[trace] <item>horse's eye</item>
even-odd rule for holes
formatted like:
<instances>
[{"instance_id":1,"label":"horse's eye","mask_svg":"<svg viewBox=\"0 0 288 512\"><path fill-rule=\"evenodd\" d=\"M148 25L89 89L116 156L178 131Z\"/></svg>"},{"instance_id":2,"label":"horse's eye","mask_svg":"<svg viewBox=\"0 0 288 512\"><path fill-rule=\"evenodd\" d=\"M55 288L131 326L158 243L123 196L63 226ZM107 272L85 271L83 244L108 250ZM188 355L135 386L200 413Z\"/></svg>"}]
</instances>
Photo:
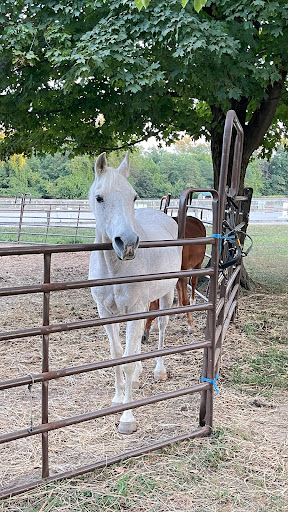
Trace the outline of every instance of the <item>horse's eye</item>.
<instances>
[{"instance_id":1,"label":"horse's eye","mask_svg":"<svg viewBox=\"0 0 288 512\"><path fill-rule=\"evenodd\" d=\"M104 200L102 196L98 195L96 197L96 201L99 203L103 202Z\"/></svg>"},{"instance_id":2,"label":"horse's eye","mask_svg":"<svg viewBox=\"0 0 288 512\"><path fill-rule=\"evenodd\" d=\"M137 194L134 198L134 202L138 199L138 195Z\"/></svg>"}]
</instances>

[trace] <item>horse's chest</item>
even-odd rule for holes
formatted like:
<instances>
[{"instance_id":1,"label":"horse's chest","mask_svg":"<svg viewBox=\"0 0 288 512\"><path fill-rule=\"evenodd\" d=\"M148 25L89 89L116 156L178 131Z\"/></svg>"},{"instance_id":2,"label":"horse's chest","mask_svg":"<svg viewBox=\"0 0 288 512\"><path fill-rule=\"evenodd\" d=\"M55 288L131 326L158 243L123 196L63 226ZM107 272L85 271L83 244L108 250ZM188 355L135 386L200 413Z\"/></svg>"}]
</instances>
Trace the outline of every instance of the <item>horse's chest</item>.
<instances>
[{"instance_id":1,"label":"horse's chest","mask_svg":"<svg viewBox=\"0 0 288 512\"><path fill-rule=\"evenodd\" d=\"M92 289L92 293L94 300L105 308L110 315L116 315L126 314L133 311L138 308L138 303L144 304L148 303L147 290L147 283L125 283L127 284L93 287ZM115 263L115 268L111 269L111 263L108 265L102 254L92 253L90 262L89 279L103 279L103 276L110 278L122 277L126 275L132 275L136 273L136 271L131 264L131 262L127 262L127 268L123 269L117 260ZM106 259L110 256L105 255Z\"/></svg>"},{"instance_id":2,"label":"horse's chest","mask_svg":"<svg viewBox=\"0 0 288 512\"><path fill-rule=\"evenodd\" d=\"M132 291L128 292L127 287L125 289L121 289L119 286L115 285L116 286L103 287L96 289L95 287L92 291L94 297L96 301L102 305L111 315L120 314L127 314L133 305L135 296Z\"/></svg>"}]
</instances>

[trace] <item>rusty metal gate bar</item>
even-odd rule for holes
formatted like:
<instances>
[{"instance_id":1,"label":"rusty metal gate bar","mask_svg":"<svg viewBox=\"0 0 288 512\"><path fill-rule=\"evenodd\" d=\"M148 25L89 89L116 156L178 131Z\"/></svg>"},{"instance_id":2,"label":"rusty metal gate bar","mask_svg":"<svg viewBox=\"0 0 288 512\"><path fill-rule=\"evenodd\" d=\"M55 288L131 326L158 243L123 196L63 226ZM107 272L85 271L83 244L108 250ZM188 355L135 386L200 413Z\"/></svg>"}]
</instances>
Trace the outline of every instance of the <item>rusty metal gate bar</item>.
<instances>
[{"instance_id":1,"label":"rusty metal gate bar","mask_svg":"<svg viewBox=\"0 0 288 512\"><path fill-rule=\"evenodd\" d=\"M184 240L186 212L193 193L204 189L188 189L181 195L179 207L179 239L174 241L142 242L139 248L201 244L212 244L211 265L208 269L185 271L158 275L132 276L126 278L56 283L50 283L51 254L101 250L112 250L111 244L80 244L76 247L72 245L60 246L54 245L0 248L0 256L36 254L44 254L44 281L42 285L7 288L0 290L0 296L9 296L43 292L43 322L41 327L5 332L0 335L0 341L42 335L42 373L35 375L6 380L0 384L0 389L4 390L37 382L42 382L42 423L31 428L8 433L0 436L1 443L39 434L42 436L42 479L4 490L0 494L2 498L32 489L41 483L74 476L108 465L126 458L146 453L177 441L210 435L213 422L213 385L222 342L235 308L239 283L240 268L234 266L229 273L228 281L221 277L220 297L217 305L217 294L219 278L218 265L220 256L219 247L227 195L233 198L238 190L243 133L235 112L230 111L227 115L225 128L219 193L210 189L212 196L213 226L212 237ZM207 320L204 340L194 344L178 346L117 359L93 363L80 366L49 371L49 335L52 333L127 321L133 319L155 317L155 311L97 319L92 319L64 324L49 324L49 306L51 292L114 284L179 277L210 275L210 284L208 302L197 305L192 305L156 311L157 316L171 315L176 312L199 311L207 310ZM201 392L200 419L200 429L105 459L72 471L49 476L48 437L49 431L130 409L197 392ZM50 380L118 365L128 362L143 360L164 355L180 353L199 349L204 349L203 368L202 376L209 380L186 388L155 395L125 404L106 408L49 423L48 408L48 385ZM233 126L237 132L230 189L226 190L229 154Z\"/></svg>"}]
</instances>

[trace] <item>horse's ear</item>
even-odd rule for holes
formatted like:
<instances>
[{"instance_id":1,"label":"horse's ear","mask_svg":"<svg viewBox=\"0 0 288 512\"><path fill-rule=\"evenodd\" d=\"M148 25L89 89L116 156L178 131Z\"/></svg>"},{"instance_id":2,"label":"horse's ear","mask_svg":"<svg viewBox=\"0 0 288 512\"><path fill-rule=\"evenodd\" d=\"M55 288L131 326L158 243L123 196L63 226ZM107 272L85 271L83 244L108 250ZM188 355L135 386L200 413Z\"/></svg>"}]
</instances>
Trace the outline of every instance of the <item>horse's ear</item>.
<instances>
[{"instance_id":1,"label":"horse's ear","mask_svg":"<svg viewBox=\"0 0 288 512\"><path fill-rule=\"evenodd\" d=\"M95 165L95 172L99 177L106 172L107 168L107 165L106 154L104 151L97 159Z\"/></svg>"},{"instance_id":2,"label":"horse's ear","mask_svg":"<svg viewBox=\"0 0 288 512\"><path fill-rule=\"evenodd\" d=\"M118 169L118 171L126 177L130 176L129 175L130 170L130 166L129 151L127 151L124 159L120 165Z\"/></svg>"}]
</instances>

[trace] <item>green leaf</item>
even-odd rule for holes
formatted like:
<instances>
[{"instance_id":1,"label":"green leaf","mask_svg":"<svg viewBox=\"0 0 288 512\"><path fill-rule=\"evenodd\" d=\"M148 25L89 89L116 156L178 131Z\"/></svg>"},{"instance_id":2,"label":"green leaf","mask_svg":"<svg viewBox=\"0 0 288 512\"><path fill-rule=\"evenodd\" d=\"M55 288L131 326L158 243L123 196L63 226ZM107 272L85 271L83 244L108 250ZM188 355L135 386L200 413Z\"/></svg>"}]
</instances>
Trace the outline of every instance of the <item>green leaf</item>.
<instances>
[{"instance_id":1,"label":"green leaf","mask_svg":"<svg viewBox=\"0 0 288 512\"><path fill-rule=\"evenodd\" d=\"M140 12L143 7L143 5L142 0L134 0L137 7Z\"/></svg>"},{"instance_id":2,"label":"green leaf","mask_svg":"<svg viewBox=\"0 0 288 512\"><path fill-rule=\"evenodd\" d=\"M30 50L30 51L27 52L26 57L27 60L31 60L36 58L37 60L37 57L34 52Z\"/></svg>"},{"instance_id":3,"label":"green leaf","mask_svg":"<svg viewBox=\"0 0 288 512\"><path fill-rule=\"evenodd\" d=\"M189 0L182 0L181 3L182 3L182 7L185 8Z\"/></svg>"},{"instance_id":4,"label":"green leaf","mask_svg":"<svg viewBox=\"0 0 288 512\"><path fill-rule=\"evenodd\" d=\"M194 9L195 9L198 14L202 8L206 5L207 0L194 0Z\"/></svg>"},{"instance_id":5,"label":"green leaf","mask_svg":"<svg viewBox=\"0 0 288 512\"><path fill-rule=\"evenodd\" d=\"M134 0L137 7L139 11L144 7L147 8L149 6L150 0Z\"/></svg>"},{"instance_id":6,"label":"green leaf","mask_svg":"<svg viewBox=\"0 0 288 512\"><path fill-rule=\"evenodd\" d=\"M230 88L228 95L228 96L231 100L231 98L238 100L239 100L239 99L241 95L241 89L240 89L236 87L235 87L231 89Z\"/></svg>"}]
</instances>

